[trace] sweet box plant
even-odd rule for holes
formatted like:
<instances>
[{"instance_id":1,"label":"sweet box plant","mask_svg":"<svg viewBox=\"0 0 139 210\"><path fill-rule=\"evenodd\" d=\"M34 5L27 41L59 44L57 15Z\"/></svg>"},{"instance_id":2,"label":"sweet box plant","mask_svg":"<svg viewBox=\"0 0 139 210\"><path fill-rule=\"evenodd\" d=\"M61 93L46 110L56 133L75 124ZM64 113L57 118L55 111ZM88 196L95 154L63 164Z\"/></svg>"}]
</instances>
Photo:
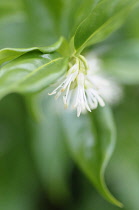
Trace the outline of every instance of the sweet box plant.
<instances>
[{"instance_id":1,"label":"sweet box plant","mask_svg":"<svg viewBox=\"0 0 139 210\"><path fill-rule=\"evenodd\" d=\"M138 8L139 4L138 0L113 0L115 1L107 0L37 0L33 1L29 0L13 0L9 2L7 0L0 3L1 16L0 17L0 74L1 122L1 133L2 144L6 144L1 160L1 169L4 173L0 176L2 188L0 194L4 195L0 203L3 210L14 209L37 209L35 202L35 195L39 192L40 186L39 179L46 190L48 200L57 205L70 197L69 180L73 171L74 162L95 187L104 198L111 203L119 207L123 207L123 204L116 199L109 191L105 184L104 177L105 170L114 150L117 137L114 117L118 121L118 116L122 116L126 118L126 108L128 114L128 108L124 101L126 97L126 91L130 96L133 88L124 91L124 86L133 86L138 85L139 41L139 35L136 21ZM90 203L89 190L84 186L88 196L88 204L84 204L78 208L89 209ZM102 209L103 205L99 208L92 200L91 209ZM12 175L7 173L8 168L4 165L12 166ZM20 181L21 173L23 169L24 178ZM66 109L65 111L61 101L62 97ZM127 119L125 130L129 126ZM113 108L113 104L121 104L125 105L118 105ZM70 207L77 209L77 204ZM56 94L57 100L51 96ZM119 113L114 109L118 106ZM13 192L9 192L9 185ZM26 191L29 193L22 197ZM116 171L117 161L114 166ZM129 105L133 102L129 101ZM19 198L15 195L19 194ZM117 207L109 207L112 209ZM9 207L6 203L7 200Z\"/></svg>"}]
</instances>

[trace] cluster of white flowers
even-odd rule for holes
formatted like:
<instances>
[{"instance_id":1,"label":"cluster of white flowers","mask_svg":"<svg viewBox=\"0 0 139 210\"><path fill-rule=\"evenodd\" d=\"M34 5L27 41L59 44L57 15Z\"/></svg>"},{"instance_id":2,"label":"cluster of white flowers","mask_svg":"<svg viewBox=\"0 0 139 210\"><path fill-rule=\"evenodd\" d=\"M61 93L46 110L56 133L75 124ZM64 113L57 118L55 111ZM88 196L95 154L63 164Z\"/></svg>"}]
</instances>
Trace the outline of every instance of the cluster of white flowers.
<instances>
[{"instance_id":1,"label":"cluster of white flowers","mask_svg":"<svg viewBox=\"0 0 139 210\"><path fill-rule=\"evenodd\" d=\"M62 77L62 81L60 84L53 92L48 95L51 95L56 94L56 98L58 98L62 93L63 97L63 101L65 106L65 108L70 107L73 109L77 109L77 116L79 117L81 113L85 113L87 111L91 112L91 110L96 109L99 104L102 107L106 106L104 101L113 103L112 102L117 98L116 94L119 95L120 89L114 82L107 79L101 74L99 60L94 57L91 60L89 56L86 60L83 56L79 55L78 57L73 57L69 63L69 68L66 75L65 74L63 79Z\"/></svg>"}]
</instances>

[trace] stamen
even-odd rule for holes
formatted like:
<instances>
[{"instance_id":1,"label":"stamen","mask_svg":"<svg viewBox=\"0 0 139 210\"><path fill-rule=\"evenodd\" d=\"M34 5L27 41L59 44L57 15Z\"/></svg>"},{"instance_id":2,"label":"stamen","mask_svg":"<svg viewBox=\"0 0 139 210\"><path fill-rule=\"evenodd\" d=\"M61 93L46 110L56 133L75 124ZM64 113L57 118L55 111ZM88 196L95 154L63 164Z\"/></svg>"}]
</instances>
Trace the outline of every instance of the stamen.
<instances>
[{"instance_id":1,"label":"stamen","mask_svg":"<svg viewBox=\"0 0 139 210\"><path fill-rule=\"evenodd\" d=\"M53 92L48 94L51 95L56 94L55 98L59 98L60 95L64 95L63 98L64 107L66 108L71 107L77 110L77 117L79 117L81 113L85 113L87 111L91 112L91 110L96 109L99 104L101 107L105 106L105 103L102 96L103 95L101 91L103 89L100 87L108 87L109 81L108 79L108 81L104 78L98 75L90 74L89 71L87 62L84 57L80 55L81 56L75 57L73 57L74 59L70 61L70 67L62 82ZM76 63L72 66L71 66L74 61Z\"/></svg>"}]
</instances>

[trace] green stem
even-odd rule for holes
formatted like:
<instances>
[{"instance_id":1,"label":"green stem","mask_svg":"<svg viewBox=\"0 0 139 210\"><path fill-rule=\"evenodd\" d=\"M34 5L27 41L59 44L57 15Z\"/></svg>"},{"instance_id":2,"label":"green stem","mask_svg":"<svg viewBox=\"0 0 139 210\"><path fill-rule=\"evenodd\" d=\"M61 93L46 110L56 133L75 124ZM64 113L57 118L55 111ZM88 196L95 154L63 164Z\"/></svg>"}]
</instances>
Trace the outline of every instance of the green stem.
<instances>
[{"instance_id":1,"label":"green stem","mask_svg":"<svg viewBox=\"0 0 139 210\"><path fill-rule=\"evenodd\" d=\"M88 70L88 65L86 59L83 57L85 56L79 55L79 59L83 62L84 65L86 70Z\"/></svg>"}]
</instances>

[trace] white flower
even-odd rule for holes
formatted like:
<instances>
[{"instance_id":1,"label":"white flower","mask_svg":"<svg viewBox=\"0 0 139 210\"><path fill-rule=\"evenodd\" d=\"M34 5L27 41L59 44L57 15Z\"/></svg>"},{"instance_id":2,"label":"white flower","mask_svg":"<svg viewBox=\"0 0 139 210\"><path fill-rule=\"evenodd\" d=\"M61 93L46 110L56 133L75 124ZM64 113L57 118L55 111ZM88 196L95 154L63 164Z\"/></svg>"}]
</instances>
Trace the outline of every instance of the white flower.
<instances>
[{"instance_id":1,"label":"white flower","mask_svg":"<svg viewBox=\"0 0 139 210\"><path fill-rule=\"evenodd\" d=\"M76 79L78 72L77 64L76 64L72 66L69 70L67 75L62 83L50 94L48 95L51 95L56 94L56 98L58 98L61 94L63 92L66 90L66 95L64 97L64 101L67 101L70 89L70 87L72 83ZM58 90L58 94L57 92Z\"/></svg>"},{"instance_id":2,"label":"white flower","mask_svg":"<svg viewBox=\"0 0 139 210\"><path fill-rule=\"evenodd\" d=\"M93 55L91 54L90 53L87 57L88 67L89 65L88 76L89 80L98 88L98 92L101 97L103 98L105 102L112 105L118 103L122 97L123 93L121 88L119 84L112 78L108 77L108 75L104 74L102 70L100 69L102 69L101 65L101 61Z\"/></svg>"},{"instance_id":3,"label":"white flower","mask_svg":"<svg viewBox=\"0 0 139 210\"><path fill-rule=\"evenodd\" d=\"M85 75L83 73L79 73L77 77L77 86L76 90L77 88L76 92L77 91L75 99L75 102L73 106L75 108L77 108L77 116L79 117L81 112L83 112L87 110L91 112L91 110L88 104L86 93L85 84Z\"/></svg>"},{"instance_id":4,"label":"white flower","mask_svg":"<svg viewBox=\"0 0 139 210\"><path fill-rule=\"evenodd\" d=\"M63 95L63 100L65 108L70 107L74 109L77 109L77 116L79 117L81 113L85 113L87 111L91 112L91 110L96 109L99 104L101 107L105 106L105 101L104 103L105 98L110 98L112 91L112 82L111 82L104 77L98 74L98 71L100 67L97 59L88 60L88 64L84 57L80 55L81 56L75 57L71 60L70 65L71 66L64 77L61 83L53 92L48 95L51 95L56 94L56 99L57 97L58 99L61 94Z\"/></svg>"}]
</instances>

